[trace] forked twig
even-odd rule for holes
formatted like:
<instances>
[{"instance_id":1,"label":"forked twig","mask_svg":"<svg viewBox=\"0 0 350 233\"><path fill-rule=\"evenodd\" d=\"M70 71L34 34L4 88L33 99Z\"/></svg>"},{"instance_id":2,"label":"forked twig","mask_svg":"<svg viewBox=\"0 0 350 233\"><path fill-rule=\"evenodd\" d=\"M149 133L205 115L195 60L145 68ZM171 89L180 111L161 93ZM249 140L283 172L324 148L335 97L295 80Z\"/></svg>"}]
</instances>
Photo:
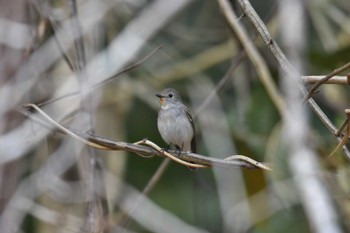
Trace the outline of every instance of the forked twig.
<instances>
[{"instance_id":1,"label":"forked twig","mask_svg":"<svg viewBox=\"0 0 350 233\"><path fill-rule=\"evenodd\" d=\"M272 37L266 26L260 18L248 0L237 0L241 7L244 13L254 26L258 32L268 48L274 56L282 69L286 73L294 76L298 73L290 63L278 45ZM312 98L308 98L308 102L314 112L319 118L322 122L333 135L337 132L337 128L335 126ZM350 153L347 147L342 147L348 159L350 159ZM301 90L306 94L306 91L304 85L300 85ZM342 140L337 137L340 142Z\"/></svg>"},{"instance_id":2,"label":"forked twig","mask_svg":"<svg viewBox=\"0 0 350 233\"><path fill-rule=\"evenodd\" d=\"M346 125L345 135L344 133L342 140L341 138L341 140L338 144L336 148L330 153L329 157L330 157L336 153L339 149L345 145L349 138L350 134L350 109L346 109L345 112L346 116L347 114L347 119L345 121L339 129L337 133L338 137Z\"/></svg>"},{"instance_id":3,"label":"forked twig","mask_svg":"<svg viewBox=\"0 0 350 233\"><path fill-rule=\"evenodd\" d=\"M336 69L314 84L310 89L307 95L304 97L303 102L307 101L307 100L313 96L313 95L322 84L326 82L331 78L336 75L350 68L350 62L348 62L348 63Z\"/></svg>"}]
</instances>

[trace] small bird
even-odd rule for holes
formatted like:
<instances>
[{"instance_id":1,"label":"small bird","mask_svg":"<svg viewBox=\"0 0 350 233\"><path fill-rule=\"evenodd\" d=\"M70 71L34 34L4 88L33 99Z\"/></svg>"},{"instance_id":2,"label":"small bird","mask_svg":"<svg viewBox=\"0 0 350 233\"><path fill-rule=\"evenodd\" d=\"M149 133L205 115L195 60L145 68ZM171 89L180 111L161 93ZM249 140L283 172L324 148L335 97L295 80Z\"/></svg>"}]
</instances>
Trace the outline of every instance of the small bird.
<instances>
[{"instance_id":1,"label":"small bird","mask_svg":"<svg viewBox=\"0 0 350 233\"><path fill-rule=\"evenodd\" d=\"M157 121L158 129L163 139L169 146L174 145L177 149L181 149L183 151L188 151L196 153L196 146L195 131L193 119L187 107L183 103L178 91L172 88L167 88L155 95L160 99L160 103L161 107L159 111Z\"/></svg>"}]
</instances>

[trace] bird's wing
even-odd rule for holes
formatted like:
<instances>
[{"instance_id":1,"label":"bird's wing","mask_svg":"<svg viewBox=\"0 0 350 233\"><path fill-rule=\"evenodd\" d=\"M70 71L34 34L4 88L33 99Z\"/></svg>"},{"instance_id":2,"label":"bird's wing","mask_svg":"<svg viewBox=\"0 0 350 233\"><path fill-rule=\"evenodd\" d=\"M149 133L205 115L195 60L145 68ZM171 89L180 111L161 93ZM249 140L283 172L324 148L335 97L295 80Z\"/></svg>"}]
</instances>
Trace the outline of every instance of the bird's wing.
<instances>
[{"instance_id":1,"label":"bird's wing","mask_svg":"<svg viewBox=\"0 0 350 233\"><path fill-rule=\"evenodd\" d=\"M195 129L194 122L192 117L188 109L186 108L185 110L187 117L191 124L193 131L193 137L191 141L191 152L196 153L196 144Z\"/></svg>"}]
</instances>

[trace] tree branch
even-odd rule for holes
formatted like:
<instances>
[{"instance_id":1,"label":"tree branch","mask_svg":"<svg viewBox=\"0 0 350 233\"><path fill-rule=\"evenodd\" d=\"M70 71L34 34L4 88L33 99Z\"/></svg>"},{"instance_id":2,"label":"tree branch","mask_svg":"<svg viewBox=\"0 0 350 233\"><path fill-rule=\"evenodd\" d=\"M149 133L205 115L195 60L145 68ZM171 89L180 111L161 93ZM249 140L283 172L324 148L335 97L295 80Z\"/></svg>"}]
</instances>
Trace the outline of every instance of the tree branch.
<instances>
[{"instance_id":1,"label":"tree branch","mask_svg":"<svg viewBox=\"0 0 350 233\"><path fill-rule=\"evenodd\" d=\"M253 24L256 29L259 33L268 48L274 56L284 72L290 76L294 76L298 75L301 76L294 68L290 63L278 45L273 39L266 26L260 18L248 0L238 0L244 13ZM308 101L312 109L326 127L332 134L336 136L339 142L342 140L342 137L337 137L336 135L337 129L334 125L329 119L326 115L311 97ZM343 147L344 152L350 161L350 152L346 146ZM304 87L300 81L299 87L302 91L306 96L306 91Z\"/></svg>"},{"instance_id":2,"label":"tree branch","mask_svg":"<svg viewBox=\"0 0 350 233\"><path fill-rule=\"evenodd\" d=\"M333 76L322 83L323 84L332 84L349 85L350 83L350 75L346 76ZM319 82L325 78L327 76L313 75L310 75L306 76L302 76L302 80L304 83L305 84L313 84Z\"/></svg>"},{"instance_id":3,"label":"tree branch","mask_svg":"<svg viewBox=\"0 0 350 233\"><path fill-rule=\"evenodd\" d=\"M348 62L348 63L339 68L336 69L314 84L310 89L307 95L304 97L303 102L309 99L310 99L320 86L326 82L331 78L336 75L350 68L350 62ZM348 79L347 81L349 81Z\"/></svg>"},{"instance_id":4,"label":"tree branch","mask_svg":"<svg viewBox=\"0 0 350 233\"><path fill-rule=\"evenodd\" d=\"M230 5L228 1L224 0L218 0L219 4L223 13L225 16L227 21L236 34L246 51L248 56L257 70L259 77L261 81L265 87L269 95L280 114L283 118L284 112L285 104L281 96L275 83L274 82L265 62L244 29L239 23L238 18L232 10Z\"/></svg>"},{"instance_id":5,"label":"tree branch","mask_svg":"<svg viewBox=\"0 0 350 233\"><path fill-rule=\"evenodd\" d=\"M68 129L61 125L50 117L37 106L34 104L26 104L25 107L36 111L44 117L47 121L56 126L58 130L91 147L104 150L121 150L131 152L140 155L151 157L156 156L163 157L167 157L183 165L198 168L218 167L227 168L235 168L260 169L271 171L271 169L268 165L256 161L244 155L233 155L229 156L225 159L219 159L189 152L174 150L169 150L166 152L154 143L146 139L140 141L135 143L131 143L111 140L95 135L87 133L87 134ZM146 146L140 144L142 144L148 145Z\"/></svg>"}]
</instances>

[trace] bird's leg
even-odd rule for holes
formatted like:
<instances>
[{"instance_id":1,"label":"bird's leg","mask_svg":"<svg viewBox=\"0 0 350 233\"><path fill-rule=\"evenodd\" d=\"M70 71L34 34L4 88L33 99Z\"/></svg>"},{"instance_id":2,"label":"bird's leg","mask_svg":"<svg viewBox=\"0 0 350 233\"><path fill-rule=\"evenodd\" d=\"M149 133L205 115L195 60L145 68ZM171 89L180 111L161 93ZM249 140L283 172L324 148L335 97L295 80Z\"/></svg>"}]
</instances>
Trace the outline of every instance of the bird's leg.
<instances>
[{"instance_id":1,"label":"bird's leg","mask_svg":"<svg viewBox=\"0 0 350 233\"><path fill-rule=\"evenodd\" d=\"M180 147L177 145L175 145L176 149L176 153L178 150L178 155L179 157L181 153L183 148L183 144L182 147Z\"/></svg>"},{"instance_id":2,"label":"bird's leg","mask_svg":"<svg viewBox=\"0 0 350 233\"><path fill-rule=\"evenodd\" d=\"M166 152L168 152L168 151L172 146L174 144L170 143L170 144L166 146L168 147L166 147L161 150L163 154L164 150Z\"/></svg>"}]
</instances>

